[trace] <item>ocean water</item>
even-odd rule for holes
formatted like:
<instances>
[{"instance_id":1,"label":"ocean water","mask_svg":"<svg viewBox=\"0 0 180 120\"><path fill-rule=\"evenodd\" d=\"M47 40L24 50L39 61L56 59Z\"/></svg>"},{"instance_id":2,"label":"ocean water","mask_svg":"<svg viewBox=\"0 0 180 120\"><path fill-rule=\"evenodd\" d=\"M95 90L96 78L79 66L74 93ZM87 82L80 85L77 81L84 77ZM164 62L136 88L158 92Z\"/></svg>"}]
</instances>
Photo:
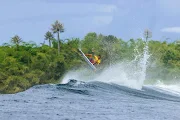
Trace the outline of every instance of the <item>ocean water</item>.
<instances>
[{"instance_id":1,"label":"ocean water","mask_svg":"<svg viewBox=\"0 0 180 120\"><path fill-rule=\"evenodd\" d=\"M0 120L180 120L180 99L179 92L171 89L164 86L158 86L151 85L143 86L141 90L136 89L112 83L107 83L98 81L84 82L71 79L68 83L64 84L54 84L38 85L31 88L23 92L15 94L0 94Z\"/></svg>"}]
</instances>

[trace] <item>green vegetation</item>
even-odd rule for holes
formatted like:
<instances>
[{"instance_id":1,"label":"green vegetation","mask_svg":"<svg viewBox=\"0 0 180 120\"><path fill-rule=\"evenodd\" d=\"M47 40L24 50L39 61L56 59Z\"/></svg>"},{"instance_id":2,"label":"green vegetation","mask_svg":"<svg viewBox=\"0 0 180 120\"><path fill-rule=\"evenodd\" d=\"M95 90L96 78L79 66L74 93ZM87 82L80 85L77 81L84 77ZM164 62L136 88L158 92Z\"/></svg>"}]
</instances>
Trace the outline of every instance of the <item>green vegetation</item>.
<instances>
[{"instance_id":1,"label":"green vegetation","mask_svg":"<svg viewBox=\"0 0 180 120\"><path fill-rule=\"evenodd\" d=\"M59 83L64 73L71 69L77 69L82 66L86 64L78 52L77 48L81 45L84 52L87 53L93 48L94 48L96 54L101 54L102 58L102 62L101 66L108 65L117 62L127 60L132 60L135 58L134 51L136 48L142 54L145 43L142 39L131 39L128 41L124 41L112 35L105 36L101 34L89 33L85 36L83 40L77 39L79 38L68 39L65 41L60 40L60 33L64 32L64 26L57 20L52 26L52 32L57 34L57 39L55 39L53 34L49 31L44 35L45 39L49 41L49 45L42 44L44 45L39 46L32 42L24 42L17 34L12 38L10 44L4 43L0 48L0 93L14 93L25 90L32 86L39 84L54 83ZM151 55L149 62L151 63L148 68L147 72L149 73L147 79L177 80L180 79L180 41L176 41L172 43L161 42L159 41L149 40L148 44L149 48L149 52ZM150 38L150 32L146 30L144 34L146 39Z\"/></svg>"}]
</instances>

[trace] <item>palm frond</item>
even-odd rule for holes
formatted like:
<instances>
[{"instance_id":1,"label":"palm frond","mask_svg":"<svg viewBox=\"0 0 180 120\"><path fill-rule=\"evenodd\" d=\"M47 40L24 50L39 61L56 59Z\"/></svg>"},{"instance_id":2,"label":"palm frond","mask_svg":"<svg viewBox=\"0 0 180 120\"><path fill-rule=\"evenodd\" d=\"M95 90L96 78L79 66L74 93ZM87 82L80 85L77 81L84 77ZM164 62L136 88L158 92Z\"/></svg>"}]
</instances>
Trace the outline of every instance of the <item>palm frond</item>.
<instances>
[{"instance_id":1,"label":"palm frond","mask_svg":"<svg viewBox=\"0 0 180 120\"><path fill-rule=\"evenodd\" d=\"M18 44L22 42L22 39L17 35L15 35L15 36L11 38L11 42L15 44Z\"/></svg>"},{"instance_id":2,"label":"palm frond","mask_svg":"<svg viewBox=\"0 0 180 120\"><path fill-rule=\"evenodd\" d=\"M49 30L48 32L46 32L45 36L45 40L51 40L55 37L53 35Z\"/></svg>"},{"instance_id":3,"label":"palm frond","mask_svg":"<svg viewBox=\"0 0 180 120\"><path fill-rule=\"evenodd\" d=\"M61 32L60 33L64 32L64 25L57 20L56 20L54 24L52 24L52 28L50 29L54 32L53 33Z\"/></svg>"}]
</instances>

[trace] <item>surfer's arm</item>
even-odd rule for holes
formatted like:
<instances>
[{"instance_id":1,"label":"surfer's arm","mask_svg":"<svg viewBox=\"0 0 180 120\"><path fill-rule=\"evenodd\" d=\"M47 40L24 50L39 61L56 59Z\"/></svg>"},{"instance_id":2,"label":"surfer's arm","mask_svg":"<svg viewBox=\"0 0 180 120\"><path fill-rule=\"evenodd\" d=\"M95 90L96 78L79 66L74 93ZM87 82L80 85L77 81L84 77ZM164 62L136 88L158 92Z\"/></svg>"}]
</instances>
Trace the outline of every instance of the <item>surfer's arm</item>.
<instances>
[{"instance_id":1,"label":"surfer's arm","mask_svg":"<svg viewBox=\"0 0 180 120\"><path fill-rule=\"evenodd\" d=\"M92 54L84 54L88 57L92 57Z\"/></svg>"}]
</instances>

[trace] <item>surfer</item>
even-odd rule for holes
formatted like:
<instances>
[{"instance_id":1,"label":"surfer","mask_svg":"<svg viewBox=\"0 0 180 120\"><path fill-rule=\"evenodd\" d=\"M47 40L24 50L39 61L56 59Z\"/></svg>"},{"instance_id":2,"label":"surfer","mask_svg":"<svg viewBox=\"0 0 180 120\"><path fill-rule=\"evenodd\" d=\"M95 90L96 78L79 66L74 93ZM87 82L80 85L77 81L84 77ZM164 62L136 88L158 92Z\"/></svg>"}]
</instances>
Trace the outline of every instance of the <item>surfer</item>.
<instances>
[{"instance_id":1,"label":"surfer","mask_svg":"<svg viewBox=\"0 0 180 120\"><path fill-rule=\"evenodd\" d=\"M100 55L96 56L98 55L94 55L94 51L91 51L91 53L89 52L91 54L84 54L80 48L78 49L84 59L91 68L96 71L95 63L96 64L100 64L101 62L101 56Z\"/></svg>"},{"instance_id":2,"label":"surfer","mask_svg":"<svg viewBox=\"0 0 180 120\"><path fill-rule=\"evenodd\" d=\"M93 48L91 54L85 54L88 58L89 60L93 65L98 64L98 66L101 62L101 55L98 55L98 56L94 54L94 51Z\"/></svg>"},{"instance_id":3,"label":"surfer","mask_svg":"<svg viewBox=\"0 0 180 120\"><path fill-rule=\"evenodd\" d=\"M95 54L94 56L94 64L98 64L98 66L101 62L101 55L96 56Z\"/></svg>"}]
</instances>

